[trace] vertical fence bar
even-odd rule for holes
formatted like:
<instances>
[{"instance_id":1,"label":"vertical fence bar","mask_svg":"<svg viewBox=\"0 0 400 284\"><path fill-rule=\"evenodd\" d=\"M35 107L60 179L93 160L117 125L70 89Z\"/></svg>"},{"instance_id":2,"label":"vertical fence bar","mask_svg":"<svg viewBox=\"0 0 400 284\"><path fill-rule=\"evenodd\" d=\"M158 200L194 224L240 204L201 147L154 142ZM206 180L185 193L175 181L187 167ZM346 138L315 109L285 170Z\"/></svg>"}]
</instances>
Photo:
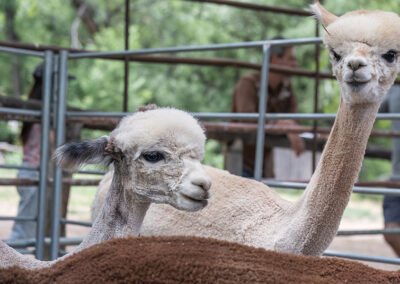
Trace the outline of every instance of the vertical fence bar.
<instances>
[{"instance_id":1,"label":"vertical fence bar","mask_svg":"<svg viewBox=\"0 0 400 284\"><path fill-rule=\"evenodd\" d=\"M128 104L129 84L129 60L128 56L126 56L124 62L124 89L123 108L123 112L127 112L128 110ZM130 14L130 0L125 0L125 50L129 50L129 40Z\"/></svg>"},{"instance_id":2,"label":"vertical fence bar","mask_svg":"<svg viewBox=\"0 0 400 284\"><path fill-rule=\"evenodd\" d=\"M59 61L59 55L54 55L53 60L53 76L52 93L53 91L52 97L52 101L53 119L52 123L53 122L52 126L54 129L57 123L56 118L57 116L56 111L57 113L58 97L58 86L59 78L58 74L59 70L58 71Z\"/></svg>"},{"instance_id":3,"label":"vertical fence bar","mask_svg":"<svg viewBox=\"0 0 400 284\"><path fill-rule=\"evenodd\" d=\"M265 115L267 108L267 100L268 96L267 92L268 80L268 74L270 55L270 44L266 45L263 45L263 58L261 76L261 85L259 93L259 108L258 125L256 145L255 168L254 176L256 180L261 180L262 176L263 165L264 157L264 150L265 130L264 132L265 124Z\"/></svg>"},{"instance_id":4,"label":"vertical fence bar","mask_svg":"<svg viewBox=\"0 0 400 284\"><path fill-rule=\"evenodd\" d=\"M60 51L59 60L59 70L58 74L59 78L58 89L58 101L57 110L55 146L58 147L64 143L65 137L65 125L66 103L67 92L68 70L68 51L62 50L64 51ZM57 258L59 253L59 242L61 210L61 201L62 179L62 169L55 166L54 173L53 201L52 218L51 247L51 259L53 260Z\"/></svg>"},{"instance_id":5,"label":"vertical fence bar","mask_svg":"<svg viewBox=\"0 0 400 284\"><path fill-rule=\"evenodd\" d=\"M60 55L56 54L54 57L53 72L54 72L53 77L53 81L52 112L53 110L52 117L52 128L55 134L58 118L59 91L59 82L60 78L59 73L60 59ZM53 259L52 250L53 252L51 240L54 228L55 217L53 212L56 201L54 197L55 196L54 191L55 184L53 182L53 187L50 189L53 191L48 193L48 200L53 201L51 209L46 211L53 217L49 217L47 221L47 226L50 226L50 239L50 243L47 244L48 248L47 256L51 258L49 259ZM54 162L49 164L52 166L52 171L51 175L52 175L54 181L55 171L56 168ZM55 141L54 142L53 149L55 145ZM46 230L49 231L48 227Z\"/></svg>"},{"instance_id":6,"label":"vertical fence bar","mask_svg":"<svg viewBox=\"0 0 400 284\"><path fill-rule=\"evenodd\" d=\"M318 113L318 102L320 74L319 73L320 69L319 65L320 61L320 45L318 44L316 45L315 46L315 63L316 65L315 70L316 74L315 76L314 97L314 113ZM318 121L314 119L313 124L313 137L312 158L312 172L314 172L316 167L316 155L318 143L317 136ZM317 38L319 35L319 23L320 22L316 21L316 26L315 30L316 36Z\"/></svg>"},{"instance_id":7,"label":"vertical fence bar","mask_svg":"<svg viewBox=\"0 0 400 284\"><path fill-rule=\"evenodd\" d=\"M41 133L40 163L40 174L37 217L36 247L35 256L38 259L43 260L44 246L46 215L46 195L48 176L49 143L50 129L50 110L52 71L53 51L46 51L44 59L44 72L42 94Z\"/></svg>"}]
</instances>

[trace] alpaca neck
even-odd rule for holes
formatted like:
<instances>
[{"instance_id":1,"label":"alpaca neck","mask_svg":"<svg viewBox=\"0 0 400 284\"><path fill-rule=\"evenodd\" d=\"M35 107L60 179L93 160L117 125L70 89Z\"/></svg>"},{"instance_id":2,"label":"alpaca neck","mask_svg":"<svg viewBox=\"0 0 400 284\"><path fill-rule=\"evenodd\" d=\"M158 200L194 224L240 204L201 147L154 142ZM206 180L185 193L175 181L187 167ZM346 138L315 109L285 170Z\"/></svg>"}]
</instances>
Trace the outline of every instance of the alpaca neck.
<instances>
[{"instance_id":1,"label":"alpaca neck","mask_svg":"<svg viewBox=\"0 0 400 284\"><path fill-rule=\"evenodd\" d=\"M361 166L369 136L373 126L377 111L379 107L379 103L354 105L347 105L341 102L338 112L336 120L317 167L304 193L295 204L294 208L297 216L292 220L298 224L293 224L296 228L303 227L301 229L303 236L297 240L295 245L300 249L299 253L317 255L322 253L324 248L329 245L336 233L344 210L348 203L352 190L352 188L357 179Z\"/></svg>"},{"instance_id":2,"label":"alpaca neck","mask_svg":"<svg viewBox=\"0 0 400 284\"><path fill-rule=\"evenodd\" d=\"M81 244L73 251L74 253L88 247L114 238L125 237L129 235L138 236L145 215L150 205L150 202L145 202L138 199L136 195L128 192L122 185L122 183L118 183L116 178L114 176L114 179L101 210L96 218L90 231Z\"/></svg>"},{"instance_id":3,"label":"alpaca neck","mask_svg":"<svg viewBox=\"0 0 400 284\"><path fill-rule=\"evenodd\" d=\"M0 240L0 268L5 268L13 266L18 266L22 267L26 269L36 269L48 266L50 262L40 261L30 257L21 254Z\"/></svg>"},{"instance_id":4,"label":"alpaca neck","mask_svg":"<svg viewBox=\"0 0 400 284\"><path fill-rule=\"evenodd\" d=\"M91 246L114 238L125 237L129 235L138 236L145 215L151 203L139 200L135 194L130 193L115 174L114 179L101 210L93 224L92 228L81 244L70 253L53 261L40 261L21 254L0 240L0 268L10 267L16 265L26 269L37 269L47 267L70 256L72 254L80 251Z\"/></svg>"},{"instance_id":5,"label":"alpaca neck","mask_svg":"<svg viewBox=\"0 0 400 284\"><path fill-rule=\"evenodd\" d=\"M341 102L338 112L337 117L328 140L317 167L305 191L303 198L309 202L313 202L315 198L319 202L313 205L312 213L318 215L322 212L316 209L324 211L335 205L335 209L340 203L340 208L346 207L353 186L357 179L362 163L369 136L371 132L380 103L375 104L347 105Z\"/></svg>"}]
</instances>

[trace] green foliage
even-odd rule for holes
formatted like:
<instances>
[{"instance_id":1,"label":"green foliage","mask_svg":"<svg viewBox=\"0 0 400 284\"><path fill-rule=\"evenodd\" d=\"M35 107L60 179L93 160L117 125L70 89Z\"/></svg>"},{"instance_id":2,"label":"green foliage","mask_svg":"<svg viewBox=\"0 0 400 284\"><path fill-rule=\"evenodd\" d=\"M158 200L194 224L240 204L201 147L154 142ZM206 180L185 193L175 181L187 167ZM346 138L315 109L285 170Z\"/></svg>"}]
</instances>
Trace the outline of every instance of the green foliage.
<instances>
[{"instance_id":1,"label":"green foliage","mask_svg":"<svg viewBox=\"0 0 400 284\"><path fill-rule=\"evenodd\" d=\"M221 144L217 141L213 140L208 140L206 143L206 151L205 156L203 160L203 163L210 165L217 168L223 169L224 161L223 162L223 157L220 153L222 152L222 148Z\"/></svg>"},{"instance_id":2,"label":"green foliage","mask_svg":"<svg viewBox=\"0 0 400 284\"><path fill-rule=\"evenodd\" d=\"M17 135L11 129L9 125L6 121L0 121L0 141L4 141L10 143L15 143Z\"/></svg>"},{"instance_id":3,"label":"green foliage","mask_svg":"<svg viewBox=\"0 0 400 284\"><path fill-rule=\"evenodd\" d=\"M5 164L14 165L19 165L21 164L22 156L22 149L21 151L15 152L6 152L5 155ZM13 170L8 170L11 171Z\"/></svg>"},{"instance_id":4,"label":"green foliage","mask_svg":"<svg viewBox=\"0 0 400 284\"><path fill-rule=\"evenodd\" d=\"M90 139L98 137L109 134L109 132L100 130L93 130L83 129L81 133L81 139L84 140Z\"/></svg>"},{"instance_id":5,"label":"green foliage","mask_svg":"<svg viewBox=\"0 0 400 284\"><path fill-rule=\"evenodd\" d=\"M390 176L391 169L391 165L390 161L379 159L375 159L365 158L359 175L359 179L362 180L372 180L376 181L383 180L388 180Z\"/></svg>"},{"instance_id":6,"label":"green foliage","mask_svg":"<svg viewBox=\"0 0 400 284\"><path fill-rule=\"evenodd\" d=\"M377 219L377 216L368 208L360 208L356 207L348 206L344 212L343 217L343 218L356 220L365 219Z\"/></svg>"}]
</instances>

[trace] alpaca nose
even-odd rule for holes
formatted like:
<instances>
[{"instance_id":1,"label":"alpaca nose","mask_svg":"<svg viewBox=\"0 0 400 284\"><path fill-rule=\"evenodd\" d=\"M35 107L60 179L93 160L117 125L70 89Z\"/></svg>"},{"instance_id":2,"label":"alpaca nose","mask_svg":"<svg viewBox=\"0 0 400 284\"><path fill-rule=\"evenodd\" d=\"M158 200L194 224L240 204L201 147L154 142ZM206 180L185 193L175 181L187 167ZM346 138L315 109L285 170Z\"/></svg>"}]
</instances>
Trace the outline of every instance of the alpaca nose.
<instances>
[{"instance_id":1,"label":"alpaca nose","mask_svg":"<svg viewBox=\"0 0 400 284\"><path fill-rule=\"evenodd\" d=\"M358 57L349 60L347 65L353 72L356 71L361 68L367 65L367 64L366 60L360 57Z\"/></svg>"},{"instance_id":2,"label":"alpaca nose","mask_svg":"<svg viewBox=\"0 0 400 284\"><path fill-rule=\"evenodd\" d=\"M208 191L210 188L212 183L210 178L203 167L199 161L187 160L185 161L186 165L189 169L187 177L187 182L197 187L199 187L205 191Z\"/></svg>"},{"instance_id":3,"label":"alpaca nose","mask_svg":"<svg viewBox=\"0 0 400 284\"><path fill-rule=\"evenodd\" d=\"M211 185L211 179L206 175L202 175L194 178L191 182L192 184L200 187L204 189L202 190L208 191L210 189Z\"/></svg>"}]
</instances>

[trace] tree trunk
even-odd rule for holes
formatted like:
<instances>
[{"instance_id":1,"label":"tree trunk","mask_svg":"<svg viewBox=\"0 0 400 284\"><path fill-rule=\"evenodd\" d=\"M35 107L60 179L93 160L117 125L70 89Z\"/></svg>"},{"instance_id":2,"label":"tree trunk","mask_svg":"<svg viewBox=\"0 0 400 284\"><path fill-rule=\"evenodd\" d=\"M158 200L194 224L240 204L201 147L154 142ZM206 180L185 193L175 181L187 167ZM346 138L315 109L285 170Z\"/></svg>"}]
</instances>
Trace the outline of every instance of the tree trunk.
<instances>
[{"instance_id":1,"label":"tree trunk","mask_svg":"<svg viewBox=\"0 0 400 284\"><path fill-rule=\"evenodd\" d=\"M19 38L15 30L15 18L17 7L17 1L4 1L5 21L5 33L7 40L14 42L18 42ZM19 60L17 56L13 56L11 64L11 71L13 91L15 97L19 97L22 93L21 88L21 76Z\"/></svg>"},{"instance_id":2,"label":"tree trunk","mask_svg":"<svg viewBox=\"0 0 400 284\"><path fill-rule=\"evenodd\" d=\"M78 12L83 4L87 7L86 8L80 17L80 15L77 16L81 18L88 30L92 35L98 32L99 30L97 25L95 21L94 20L94 15L95 13L93 8L90 4L86 3L84 0L72 0L71 2L77 11Z\"/></svg>"}]
</instances>

